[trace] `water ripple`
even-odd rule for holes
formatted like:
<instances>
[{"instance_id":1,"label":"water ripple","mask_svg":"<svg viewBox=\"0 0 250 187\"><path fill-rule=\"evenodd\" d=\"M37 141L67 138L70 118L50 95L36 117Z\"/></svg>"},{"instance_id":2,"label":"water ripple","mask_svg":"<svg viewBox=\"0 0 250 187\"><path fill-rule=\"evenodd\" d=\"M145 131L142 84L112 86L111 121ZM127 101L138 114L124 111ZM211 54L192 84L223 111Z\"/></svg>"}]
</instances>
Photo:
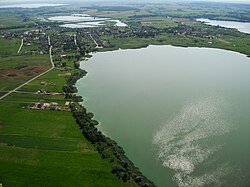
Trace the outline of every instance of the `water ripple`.
<instances>
[{"instance_id":1,"label":"water ripple","mask_svg":"<svg viewBox=\"0 0 250 187\"><path fill-rule=\"evenodd\" d=\"M224 176L229 174L232 170L230 164L223 164L214 168L214 166L212 171L206 172L198 176L193 175L197 166L205 162L217 151L223 146L223 142L219 143L213 141L213 138L220 136L233 130L234 129L233 125L228 122L225 117L225 110L228 106L223 97L218 96L214 97L205 97L195 102L189 103L183 107L179 114L160 128L153 136L153 143L157 148L157 155L163 165L175 171L173 179L180 186L201 186L215 184L219 186L220 181L219 179Z\"/></svg>"}]
</instances>

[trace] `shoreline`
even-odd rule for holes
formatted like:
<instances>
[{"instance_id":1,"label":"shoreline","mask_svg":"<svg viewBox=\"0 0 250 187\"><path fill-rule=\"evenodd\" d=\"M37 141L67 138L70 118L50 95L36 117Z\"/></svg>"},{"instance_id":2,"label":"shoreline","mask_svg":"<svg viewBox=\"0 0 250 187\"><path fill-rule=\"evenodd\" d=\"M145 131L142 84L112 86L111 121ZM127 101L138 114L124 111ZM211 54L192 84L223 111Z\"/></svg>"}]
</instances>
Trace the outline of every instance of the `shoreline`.
<instances>
[{"instance_id":1,"label":"shoreline","mask_svg":"<svg viewBox=\"0 0 250 187\"><path fill-rule=\"evenodd\" d=\"M92 112L88 112L86 108L80 103L82 100L82 96L77 95L78 90L75 86L76 82L81 78L85 77L87 74L87 72L79 67L79 72L72 74L68 80L67 85L63 88L67 98L68 97L72 97L73 101L78 103L80 108L79 110L75 104L71 104L70 107L72 114L76 121L83 135L96 149L103 159L107 159L110 163L112 168L111 174L112 172L116 177L124 182L124 183L128 181L133 180L138 186L147 187L155 187L156 185L146 177L143 174L126 155L126 154L122 147L117 144L117 142L106 136L96 127L100 123L92 118L95 116Z\"/></svg>"},{"instance_id":2,"label":"shoreline","mask_svg":"<svg viewBox=\"0 0 250 187\"><path fill-rule=\"evenodd\" d=\"M231 52L240 53L238 54L244 55L248 58L250 58L250 52L249 50L249 54L247 53L242 52L235 50L225 48L221 47L221 48L214 46L190 46L174 44L149 44L145 45L144 47L144 45L140 47L128 48L110 48L110 50L107 48L101 48L105 50L100 50L94 51L94 53L92 52L90 57L89 56L87 60L86 58L86 61L93 56L93 54L98 53L109 52L121 50L127 50L140 49L144 49L149 47L150 46L170 46L174 47L189 48L195 48L206 49L206 48L208 49L223 50Z\"/></svg>"},{"instance_id":3,"label":"shoreline","mask_svg":"<svg viewBox=\"0 0 250 187\"><path fill-rule=\"evenodd\" d=\"M141 176L145 177L144 180L148 181L145 184L139 183L140 186L155 186L155 184L148 179L146 178L134 164L126 155L126 154L122 147L119 146L116 141L115 141L111 139L107 136L99 129L95 127L99 124L99 122L93 119L94 115L92 112L87 112L87 110L84 105L78 102L78 103L81 107L82 111L80 111L86 114L80 114L73 109L72 111L73 115L76 120L77 123L82 131L82 133L96 148L96 142L92 140L88 130L84 128L84 123L81 122L80 118L86 115L91 117L89 118L90 122L91 120L93 124L93 132L97 132L103 139L105 142L105 138L108 142L112 142L108 145L111 149L114 146L118 148L120 153L121 151L123 155L123 160L127 160L126 161L125 163L130 162L132 169L136 169L136 173L140 176L135 177L131 176L137 184L138 181L141 182ZM229 49L212 47L206 46L208 47L198 46L187 46L173 45L167 44L169 45L155 44L147 44L147 46L131 48L125 48L127 49L120 48L111 50L99 51L98 50L90 53L90 57L89 55L86 60L79 62L82 63L86 62L96 53L109 52L123 50L143 49L152 46L169 46L173 47L190 48L210 49L219 50L224 50L229 52L238 53L247 57L247 59L250 55L236 51L231 50ZM79 70L85 72L85 74L77 79L75 83L80 79L83 78L87 75L87 71L80 67L79 66ZM101 154L102 158L107 159L102 152L103 150L98 147L97 146L97 151ZM111 173L115 173L117 177L122 179L122 175L121 178L113 169ZM123 172L125 171L121 168L119 169L115 167L115 170L119 170ZM78 91L77 89L76 95L82 99L82 98L83 97L78 95ZM120 162L120 163L123 168L124 164L124 163Z\"/></svg>"}]
</instances>

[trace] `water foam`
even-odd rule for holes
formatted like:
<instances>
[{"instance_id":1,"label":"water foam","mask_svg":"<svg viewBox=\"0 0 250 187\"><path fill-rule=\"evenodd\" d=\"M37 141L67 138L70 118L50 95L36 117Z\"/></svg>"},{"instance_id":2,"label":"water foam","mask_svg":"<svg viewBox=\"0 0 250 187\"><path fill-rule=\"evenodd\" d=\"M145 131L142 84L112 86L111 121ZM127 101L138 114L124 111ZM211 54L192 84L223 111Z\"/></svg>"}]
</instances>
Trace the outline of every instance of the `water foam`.
<instances>
[{"instance_id":1,"label":"water foam","mask_svg":"<svg viewBox=\"0 0 250 187\"><path fill-rule=\"evenodd\" d=\"M224 116L224 112L227 105L224 99L218 96L219 97L205 97L196 102L190 103L184 106L179 114L166 124L153 135L153 144L158 148L157 155L164 166L174 170L175 174L173 178L179 186L202 186L213 183L219 184L219 179L222 175L226 175L230 170L229 166L220 166L214 171L210 171L209 173L205 173L199 176L194 176L193 173L196 167L207 160L211 155L222 147L224 143L218 144L213 143L213 137L222 135L231 131L233 127L226 119Z\"/></svg>"}]
</instances>

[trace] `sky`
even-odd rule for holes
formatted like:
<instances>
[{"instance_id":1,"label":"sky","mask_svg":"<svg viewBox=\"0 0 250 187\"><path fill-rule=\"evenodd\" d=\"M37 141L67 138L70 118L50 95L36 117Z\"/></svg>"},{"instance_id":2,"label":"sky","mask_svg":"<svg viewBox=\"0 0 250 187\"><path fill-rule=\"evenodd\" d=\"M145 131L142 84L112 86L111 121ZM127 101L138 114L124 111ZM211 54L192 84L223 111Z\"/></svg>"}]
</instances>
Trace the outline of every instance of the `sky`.
<instances>
[{"instance_id":1,"label":"sky","mask_svg":"<svg viewBox=\"0 0 250 187\"><path fill-rule=\"evenodd\" d=\"M112 1L112 2L116 1L117 2L121 2L119 1L125 2L125 0L4 0L0 0L0 3L3 4L12 4L16 2L17 3L52 3L61 3L70 2L68 3L77 2L86 2L88 3L101 1L103 2L108 1L106 2ZM178 1L170 0L126 0L128 2L151 2L149 3L156 2L160 2L166 1L178 2L176 1L183 2L187 1L189 2L196 1L219 2L239 2L250 3L250 0L176 0Z\"/></svg>"}]
</instances>

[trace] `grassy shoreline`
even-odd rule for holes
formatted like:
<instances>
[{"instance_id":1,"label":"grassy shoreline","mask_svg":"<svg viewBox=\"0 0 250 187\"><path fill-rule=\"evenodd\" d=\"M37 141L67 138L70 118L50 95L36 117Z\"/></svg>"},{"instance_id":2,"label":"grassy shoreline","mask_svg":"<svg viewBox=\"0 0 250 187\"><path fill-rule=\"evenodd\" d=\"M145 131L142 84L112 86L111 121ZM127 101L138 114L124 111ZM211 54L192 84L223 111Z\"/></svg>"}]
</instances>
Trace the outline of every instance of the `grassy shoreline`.
<instances>
[{"instance_id":1,"label":"grassy shoreline","mask_svg":"<svg viewBox=\"0 0 250 187\"><path fill-rule=\"evenodd\" d=\"M129 159L125 156L125 152L112 140L111 140L107 137L105 137L95 126L99 123L94 120L95 125L92 126L93 129L89 131L88 126L86 130L85 128L86 122L81 122L81 118L81 114L77 114L79 113L74 110L73 111L74 117L76 118L77 122L82 130L82 132L87 139L97 146L97 149L99 153L103 156L109 158L113 156L107 156L107 154L104 149L109 149L106 147L113 149L113 146L118 146L119 150L120 148L125 157L125 160L129 160L127 161L130 162ZM201 44L203 45L187 45L189 44L182 45L184 44L164 43L155 41L147 42L143 41L145 42L140 43L140 42L135 46L131 46L119 45L108 48L102 48L97 50L96 52L104 52L115 51L120 49L124 50L125 49L137 49L146 48L151 45L168 45L176 47L183 47L187 48L187 47L208 48L215 49L226 50L239 53L245 55L249 58L250 51L248 54L247 52L243 52L240 50L230 48L220 47L213 45L212 46L207 44L207 45ZM106 146L100 146L100 141L93 140L93 137L89 135L94 133L96 132L101 134L99 135L103 137L101 138L107 139L108 143L109 141L113 142L111 143ZM82 107L81 105L83 114L82 115L86 115L87 114L87 110L83 105ZM136 177L132 175L132 178L136 181L137 177ZM123 165L124 163L120 161L121 167L125 166ZM124 172L127 170L123 168L122 167L121 171ZM134 167L133 163L131 162L132 165L129 167ZM141 187L143 184L138 183ZM121 174L120 178L124 177ZM93 117L93 115L90 120L91 121ZM155 184L153 184L149 183L151 185L150 186ZM80 76L77 80L81 78ZM148 183L144 183L147 185L148 185ZM140 177L141 173L139 173ZM135 172L139 172L139 169L138 171ZM122 44L122 42L119 43ZM115 42L118 43L120 42Z\"/></svg>"},{"instance_id":2,"label":"grassy shoreline","mask_svg":"<svg viewBox=\"0 0 250 187\"><path fill-rule=\"evenodd\" d=\"M85 138L92 143L102 158L109 161L112 167L112 172L116 177L124 182L131 180L135 181L139 186L147 187L148 186L156 186L153 182L146 178L133 163L126 155L122 147L121 147L113 140L106 136L96 127L99 123L93 119L94 115L93 113L87 111L85 107L78 102L79 107L74 104L70 106L74 117L82 132ZM79 72L71 75L67 82L67 86L63 87L66 94L66 98L72 98L73 94L77 93L77 89L74 84L82 77L86 76L87 72L83 69L79 69ZM80 99L82 102L82 97L78 95L76 101Z\"/></svg>"}]
</instances>

